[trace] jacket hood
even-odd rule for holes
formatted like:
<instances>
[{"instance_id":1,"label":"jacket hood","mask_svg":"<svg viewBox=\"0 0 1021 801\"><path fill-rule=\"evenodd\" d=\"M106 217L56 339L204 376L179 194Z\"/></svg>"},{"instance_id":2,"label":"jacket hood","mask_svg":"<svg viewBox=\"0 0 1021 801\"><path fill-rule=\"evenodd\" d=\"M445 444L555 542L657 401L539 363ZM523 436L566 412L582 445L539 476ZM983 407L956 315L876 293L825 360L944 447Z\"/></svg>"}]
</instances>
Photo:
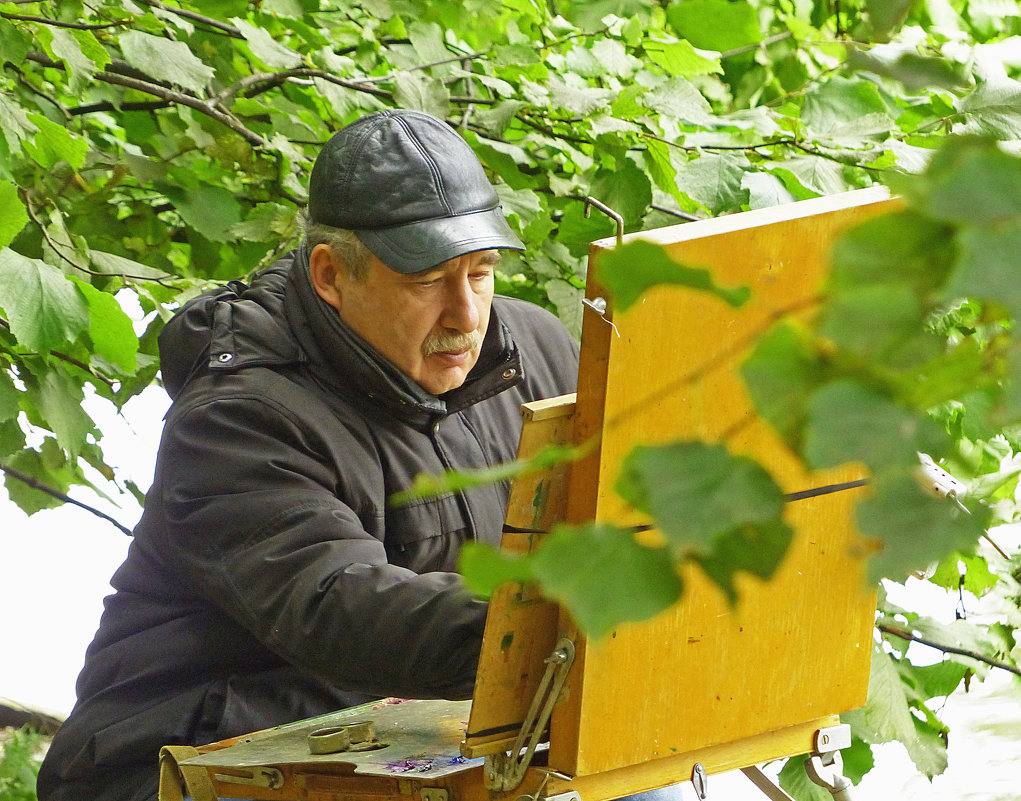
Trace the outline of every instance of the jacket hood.
<instances>
[{"instance_id":1,"label":"jacket hood","mask_svg":"<svg viewBox=\"0 0 1021 801\"><path fill-rule=\"evenodd\" d=\"M304 362L306 358L290 331L284 313L284 294L289 268L288 262L280 261L258 275L250 286L238 280L203 293L187 302L164 327L158 339L163 385L172 399L176 398L190 379L206 366L213 370L238 369L250 366Z\"/></svg>"}]
</instances>

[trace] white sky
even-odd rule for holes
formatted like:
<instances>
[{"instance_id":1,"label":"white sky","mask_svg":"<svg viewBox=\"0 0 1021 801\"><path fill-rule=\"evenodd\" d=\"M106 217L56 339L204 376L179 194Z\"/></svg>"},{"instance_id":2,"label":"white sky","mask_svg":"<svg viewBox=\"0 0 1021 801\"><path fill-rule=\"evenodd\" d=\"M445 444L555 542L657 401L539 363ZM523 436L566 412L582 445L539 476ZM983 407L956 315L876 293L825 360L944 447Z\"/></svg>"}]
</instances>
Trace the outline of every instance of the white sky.
<instances>
[{"instance_id":1,"label":"white sky","mask_svg":"<svg viewBox=\"0 0 1021 801\"><path fill-rule=\"evenodd\" d=\"M0 696L65 716L75 701L74 684L102 612L102 599L111 592L108 580L125 555L130 538L110 523L72 504L26 516L9 498L0 484L0 563L2 567L3 627L0 667ZM132 478L143 490L151 484L154 461L168 399L162 390L152 387L128 403L125 411L131 422L118 416L107 401L91 399L86 402L87 411L99 419L106 456L122 479ZM71 494L77 500L99 509L131 529L142 511L131 495L119 495L114 487L103 490L121 505L120 509L86 489L73 489Z\"/></svg>"}]
</instances>

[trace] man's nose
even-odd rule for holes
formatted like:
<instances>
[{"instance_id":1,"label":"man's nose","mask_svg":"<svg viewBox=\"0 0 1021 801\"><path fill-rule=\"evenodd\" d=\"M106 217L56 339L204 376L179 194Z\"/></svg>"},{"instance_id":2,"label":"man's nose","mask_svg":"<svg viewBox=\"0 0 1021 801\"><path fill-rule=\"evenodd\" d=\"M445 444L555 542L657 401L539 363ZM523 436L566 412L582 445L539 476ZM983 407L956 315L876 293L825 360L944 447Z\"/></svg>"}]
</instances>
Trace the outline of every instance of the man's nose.
<instances>
[{"instance_id":1,"label":"man's nose","mask_svg":"<svg viewBox=\"0 0 1021 801\"><path fill-rule=\"evenodd\" d=\"M464 333L470 332L478 328L480 321L474 293L470 282L466 276L460 276L450 280L446 286L446 291L444 297L444 308L441 323L444 327Z\"/></svg>"}]
</instances>

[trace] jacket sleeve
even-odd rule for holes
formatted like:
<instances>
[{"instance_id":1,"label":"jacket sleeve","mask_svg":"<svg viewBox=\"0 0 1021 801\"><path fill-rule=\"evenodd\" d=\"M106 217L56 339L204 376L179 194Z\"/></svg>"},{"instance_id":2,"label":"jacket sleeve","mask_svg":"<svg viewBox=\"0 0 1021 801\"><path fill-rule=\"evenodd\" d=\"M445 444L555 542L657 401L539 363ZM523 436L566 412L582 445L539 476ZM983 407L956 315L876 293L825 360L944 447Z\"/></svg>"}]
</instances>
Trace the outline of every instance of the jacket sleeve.
<instances>
[{"instance_id":1,"label":"jacket sleeve","mask_svg":"<svg viewBox=\"0 0 1021 801\"><path fill-rule=\"evenodd\" d=\"M363 457L351 462L350 472L337 468L367 446L333 419L328 437L321 434L327 424L309 425L309 410L300 417L265 394L232 393L232 397L194 403L168 421L156 477L163 523L158 535L168 562L180 568L183 580L285 660L343 689L383 696L466 698L472 693L487 605L471 597L457 574L441 572L419 574L389 563L382 541L368 533L359 515L372 505L379 507L384 492L382 470ZM364 488L377 483L376 499L369 498Z\"/></svg>"}]
</instances>

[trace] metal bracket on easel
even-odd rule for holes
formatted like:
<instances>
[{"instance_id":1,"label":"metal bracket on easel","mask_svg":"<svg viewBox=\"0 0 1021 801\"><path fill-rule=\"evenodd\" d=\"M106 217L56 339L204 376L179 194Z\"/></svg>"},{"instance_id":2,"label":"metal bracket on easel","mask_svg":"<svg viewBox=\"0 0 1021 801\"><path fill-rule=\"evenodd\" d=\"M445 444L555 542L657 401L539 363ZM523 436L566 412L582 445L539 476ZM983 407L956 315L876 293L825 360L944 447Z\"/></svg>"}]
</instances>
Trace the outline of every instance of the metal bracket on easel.
<instances>
[{"instance_id":1,"label":"metal bracket on easel","mask_svg":"<svg viewBox=\"0 0 1021 801\"><path fill-rule=\"evenodd\" d=\"M621 246L623 239L624 222L622 216L612 209L595 198L590 196L585 197L584 215L585 219L589 217L593 206L614 220L616 227L616 242L617 248Z\"/></svg>"},{"instance_id":2,"label":"metal bracket on easel","mask_svg":"<svg viewBox=\"0 0 1021 801\"><path fill-rule=\"evenodd\" d=\"M484 782L486 789L501 792L512 791L520 785L537 747L549 723L555 705L574 659L575 649L572 640L562 638L546 661L546 669L521 728L510 751L485 757Z\"/></svg>"},{"instance_id":3,"label":"metal bracket on easel","mask_svg":"<svg viewBox=\"0 0 1021 801\"><path fill-rule=\"evenodd\" d=\"M839 749L851 746L850 728L846 723L820 729L814 735L814 750L805 763L806 772L812 782L828 790L836 801L851 801L850 788L852 783L842 775L842 761ZM771 801L795 801L792 797L779 787L755 765L742 769L742 773Z\"/></svg>"},{"instance_id":4,"label":"metal bracket on easel","mask_svg":"<svg viewBox=\"0 0 1021 801\"><path fill-rule=\"evenodd\" d=\"M818 730L815 737L815 750L805 762L805 770L810 780L830 792L835 801L851 801L851 781L844 777L840 749L851 746L850 728L846 723L836 726Z\"/></svg>"}]
</instances>

